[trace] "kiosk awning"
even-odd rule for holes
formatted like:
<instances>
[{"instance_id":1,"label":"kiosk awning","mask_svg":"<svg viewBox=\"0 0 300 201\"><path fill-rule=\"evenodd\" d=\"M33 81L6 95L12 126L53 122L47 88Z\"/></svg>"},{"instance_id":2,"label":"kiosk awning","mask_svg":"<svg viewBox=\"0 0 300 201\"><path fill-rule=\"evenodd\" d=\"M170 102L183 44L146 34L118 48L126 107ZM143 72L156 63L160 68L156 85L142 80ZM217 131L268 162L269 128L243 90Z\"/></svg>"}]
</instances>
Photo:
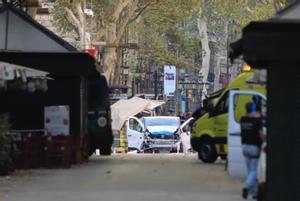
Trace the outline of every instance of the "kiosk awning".
<instances>
[{"instance_id":1,"label":"kiosk awning","mask_svg":"<svg viewBox=\"0 0 300 201\"><path fill-rule=\"evenodd\" d=\"M166 102L160 101L143 99L138 97L133 97L133 98L126 100L120 100L115 103L111 106L112 122L112 126L113 130L120 130L125 122L129 116L133 116L141 112L145 111L149 111L153 110L157 107L165 103Z\"/></svg>"}]
</instances>

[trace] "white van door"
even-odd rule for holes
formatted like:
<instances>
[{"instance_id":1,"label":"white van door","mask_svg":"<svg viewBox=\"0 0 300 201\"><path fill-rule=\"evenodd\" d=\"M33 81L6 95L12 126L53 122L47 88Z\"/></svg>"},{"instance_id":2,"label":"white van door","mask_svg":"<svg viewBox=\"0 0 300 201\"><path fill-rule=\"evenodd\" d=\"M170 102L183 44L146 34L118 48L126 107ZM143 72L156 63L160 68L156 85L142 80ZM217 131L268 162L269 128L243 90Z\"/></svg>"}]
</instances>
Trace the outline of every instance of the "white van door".
<instances>
[{"instance_id":1,"label":"white van door","mask_svg":"<svg viewBox=\"0 0 300 201\"><path fill-rule=\"evenodd\" d=\"M191 131L190 122L194 120L194 119L195 118L191 117L182 124L179 129L180 139L181 142L183 146L183 150L185 154L189 149L191 149L191 143L190 145L191 135Z\"/></svg>"},{"instance_id":2,"label":"white van door","mask_svg":"<svg viewBox=\"0 0 300 201\"><path fill-rule=\"evenodd\" d=\"M127 132L128 149L134 149L140 151L142 150L144 139L144 127L142 123L138 118L134 117L129 117L127 121Z\"/></svg>"},{"instance_id":3,"label":"white van door","mask_svg":"<svg viewBox=\"0 0 300 201\"><path fill-rule=\"evenodd\" d=\"M244 158L242 154L241 137L241 130L239 122L242 114L243 115L246 113L241 114L241 110L245 112L245 104L238 104L239 100L244 100L240 102L246 103L244 101L251 101L253 96L257 96L261 97L262 101L266 104L266 97L262 94L257 92L249 91L244 91L234 90L230 91L229 98L229 109L228 132L228 136L227 140L228 148L228 169L230 176L235 177L245 177L247 172Z\"/></svg>"}]
</instances>

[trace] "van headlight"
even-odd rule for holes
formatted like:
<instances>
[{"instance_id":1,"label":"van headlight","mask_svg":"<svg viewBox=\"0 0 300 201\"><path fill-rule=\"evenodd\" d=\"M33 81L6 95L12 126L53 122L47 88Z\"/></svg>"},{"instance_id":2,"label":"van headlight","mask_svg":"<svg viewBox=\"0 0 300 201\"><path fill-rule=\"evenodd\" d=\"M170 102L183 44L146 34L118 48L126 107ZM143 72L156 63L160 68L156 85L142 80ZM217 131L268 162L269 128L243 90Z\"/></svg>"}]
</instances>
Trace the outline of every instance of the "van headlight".
<instances>
[{"instance_id":1,"label":"van headlight","mask_svg":"<svg viewBox=\"0 0 300 201\"><path fill-rule=\"evenodd\" d=\"M152 134L148 131L146 131L145 130L144 135L146 139L150 137L149 135Z\"/></svg>"}]
</instances>

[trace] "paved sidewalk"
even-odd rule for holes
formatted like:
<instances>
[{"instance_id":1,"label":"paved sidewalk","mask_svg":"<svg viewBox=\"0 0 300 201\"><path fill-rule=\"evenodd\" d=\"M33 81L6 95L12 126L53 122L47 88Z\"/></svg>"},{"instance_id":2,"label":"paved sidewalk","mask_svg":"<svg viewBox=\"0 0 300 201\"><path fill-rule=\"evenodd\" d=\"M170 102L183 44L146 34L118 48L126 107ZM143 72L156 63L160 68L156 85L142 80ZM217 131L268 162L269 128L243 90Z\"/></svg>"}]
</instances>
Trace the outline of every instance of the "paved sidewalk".
<instances>
[{"instance_id":1,"label":"paved sidewalk","mask_svg":"<svg viewBox=\"0 0 300 201\"><path fill-rule=\"evenodd\" d=\"M224 162L220 161L214 164L203 164L197 160L196 155L168 154L144 155L133 154L129 155L114 155L110 157L95 157L87 164L75 166L70 169L50 170L42 170L19 171L9 178L0 178L0 201L107 201L203 201L240 201L240 190L242 187L242 181L230 178L224 169Z\"/></svg>"}]
</instances>

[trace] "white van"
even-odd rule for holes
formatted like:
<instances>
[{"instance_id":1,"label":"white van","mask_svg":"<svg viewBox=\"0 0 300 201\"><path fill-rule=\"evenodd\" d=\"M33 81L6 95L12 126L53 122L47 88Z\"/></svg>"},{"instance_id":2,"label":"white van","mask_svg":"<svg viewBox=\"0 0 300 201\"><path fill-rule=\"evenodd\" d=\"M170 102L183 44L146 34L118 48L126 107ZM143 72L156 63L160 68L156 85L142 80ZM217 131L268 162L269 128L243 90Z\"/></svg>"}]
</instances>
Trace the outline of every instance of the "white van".
<instances>
[{"instance_id":1,"label":"white van","mask_svg":"<svg viewBox=\"0 0 300 201\"><path fill-rule=\"evenodd\" d=\"M167 116L154 116L150 117L143 117L141 120L135 117L129 117L127 121L127 130L128 150L135 150L140 151L148 149L160 149L177 150L177 144L180 140L178 133L180 130L180 121L179 117Z\"/></svg>"}]
</instances>

